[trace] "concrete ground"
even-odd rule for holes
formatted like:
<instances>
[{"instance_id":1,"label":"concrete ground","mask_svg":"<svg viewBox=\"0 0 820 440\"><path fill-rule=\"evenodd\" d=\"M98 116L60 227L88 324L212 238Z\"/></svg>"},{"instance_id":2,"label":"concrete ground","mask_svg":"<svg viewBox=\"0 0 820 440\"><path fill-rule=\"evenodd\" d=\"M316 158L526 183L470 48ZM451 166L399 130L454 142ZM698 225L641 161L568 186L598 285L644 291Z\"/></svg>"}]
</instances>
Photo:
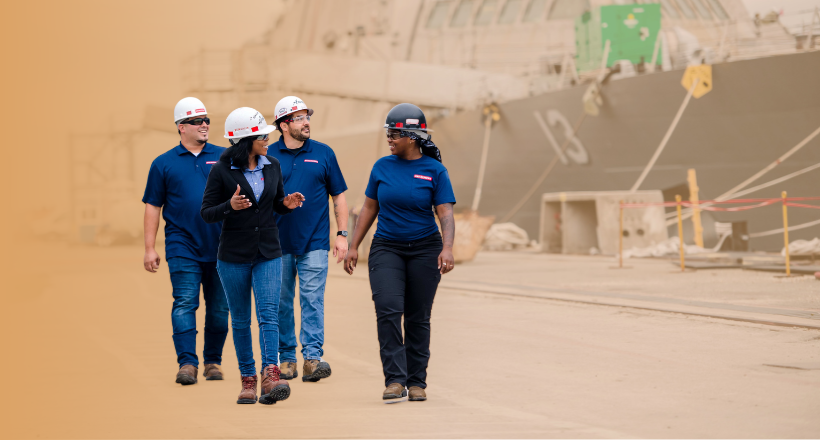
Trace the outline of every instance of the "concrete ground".
<instances>
[{"instance_id":1,"label":"concrete ground","mask_svg":"<svg viewBox=\"0 0 820 440\"><path fill-rule=\"evenodd\" d=\"M677 273L667 261L629 261L630 269L616 270L610 257L572 257L524 253L484 253L445 277L434 306L428 401L384 405L380 399L383 386L373 307L364 266L350 277L333 263L326 293L326 360L332 364L333 376L317 383L291 382L292 398L272 406L234 404L241 385L230 335L225 348L225 381L183 387L174 383L176 369L170 322L171 296L166 262L157 275L142 270L142 247L94 248L31 245L21 250L20 258L37 264L15 269L7 281L2 326L4 394L3 429L5 438L85 438L424 437L551 437L574 438L637 437L767 437L820 438L820 330L702 317L684 310L711 310L708 303L758 308L753 311L714 307L715 312L742 318L768 316L785 322L818 323L811 314L820 310L820 282L808 277L783 279L770 274L736 271ZM654 312L651 308L678 307L684 313ZM794 311L796 315L768 313L764 309ZM610 306L588 304L600 300Z\"/></svg>"}]
</instances>

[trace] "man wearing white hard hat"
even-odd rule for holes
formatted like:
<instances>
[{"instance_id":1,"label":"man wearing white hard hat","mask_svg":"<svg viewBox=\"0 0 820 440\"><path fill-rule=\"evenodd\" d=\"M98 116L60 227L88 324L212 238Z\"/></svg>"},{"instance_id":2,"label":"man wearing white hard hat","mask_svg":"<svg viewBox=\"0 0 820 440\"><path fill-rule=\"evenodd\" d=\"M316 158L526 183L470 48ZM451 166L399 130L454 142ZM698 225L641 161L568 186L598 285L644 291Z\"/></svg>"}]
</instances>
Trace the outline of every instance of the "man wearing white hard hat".
<instances>
[{"instance_id":1,"label":"man wearing white hard hat","mask_svg":"<svg viewBox=\"0 0 820 440\"><path fill-rule=\"evenodd\" d=\"M145 246L144 269L154 274L159 270L161 259L154 248L161 214L165 221L165 258L168 264L173 290L172 322L174 343L179 367L175 382L185 385L196 384L199 364L196 348L196 311L199 307L200 285L206 305L204 332L204 376L206 380L223 380L223 375L220 369L223 347L227 336L229 312L225 294L216 269L217 249L221 228L219 224L207 224L198 215L209 172L225 149L208 143L210 123L205 107L199 99L188 97L178 102L174 110L174 122L180 137L180 144L155 159L151 166L143 199L145 205L144 228Z\"/></svg>"},{"instance_id":2,"label":"man wearing white hard hat","mask_svg":"<svg viewBox=\"0 0 820 440\"><path fill-rule=\"evenodd\" d=\"M209 175L201 206L201 217L208 223L222 222L223 232L219 239L217 266L230 309L233 338L240 370L242 386L237 404L252 404L257 402L257 378L251 336L252 302L255 306L259 331L262 366L259 403L272 404L289 398L290 390L288 382L281 378L277 351L279 344L278 310L282 276L282 253L275 215L284 215L301 206L305 199L298 191L288 194L284 190L280 165L276 158L268 155L268 136L274 130L259 112L251 108L244 107L234 110L228 117L225 124L226 137L233 144L224 153Z\"/></svg>"},{"instance_id":3,"label":"man wearing white hard hat","mask_svg":"<svg viewBox=\"0 0 820 440\"><path fill-rule=\"evenodd\" d=\"M269 154L280 161L286 192L302 192L307 200L302 208L290 215L277 217L277 223L281 232L283 259L283 277L279 311L279 353L283 377L290 379L297 377L295 318L294 303L296 279L298 275L301 312L300 340L304 362L302 380L312 383L331 375L330 365L322 359L324 338L324 293L327 276L330 242L328 195L332 198L338 230L334 232L333 254L338 262L343 260L348 250L347 235L347 206L344 193L347 188L334 152L328 145L310 139L310 120L313 112L299 97L289 96L280 100L276 107L276 127L281 133L280 139L271 146Z\"/></svg>"}]
</instances>

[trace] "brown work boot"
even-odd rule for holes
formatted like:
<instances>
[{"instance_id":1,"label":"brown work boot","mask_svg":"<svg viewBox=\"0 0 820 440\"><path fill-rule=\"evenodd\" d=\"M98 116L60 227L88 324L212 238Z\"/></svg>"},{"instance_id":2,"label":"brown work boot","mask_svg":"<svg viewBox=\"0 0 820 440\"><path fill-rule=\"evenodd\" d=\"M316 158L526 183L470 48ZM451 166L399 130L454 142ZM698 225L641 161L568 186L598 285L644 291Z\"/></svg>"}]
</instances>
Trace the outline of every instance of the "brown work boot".
<instances>
[{"instance_id":1,"label":"brown work boot","mask_svg":"<svg viewBox=\"0 0 820 440\"><path fill-rule=\"evenodd\" d=\"M257 375L245 377L246 376L241 377L242 385L242 389L238 397L237 404L255 404L257 400Z\"/></svg>"},{"instance_id":2,"label":"brown work boot","mask_svg":"<svg viewBox=\"0 0 820 440\"><path fill-rule=\"evenodd\" d=\"M278 366L274 365L269 365L262 371L262 381L259 402L263 404L274 404L278 401L286 400L289 396L291 391L288 382L280 378L280 371Z\"/></svg>"},{"instance_id":3,"label":"brown work boot","mask_svg":"<svg viewBox=\"0 0 820 440\"><path fill-rule=\"evenodd\" d=\"M383 394L383 400L385 400L385 403L395 403L402 402L407 400L407 391L404 386L398 383L391 383L386 389Z\"/></svg>"},{"instance_id":4,"label":"brown work boot","mask_svg":"<svg viewBox=\"0 0 820 440\"><path fill-rule=\"evenodd\" d=\"M417 386L411 386L408 391L409 397L409 401L424 401L427 399L425 390Z\"/></svg>"},{"instance_id":5,"label":"brown work boot","mask_svg":"<svg viewBox=\"0 0 820 440\"><path fill-rule=\"evenodd\" d=\"M204 378L208 381L213 380L223 380L223 375L220 368L219 364L205 364L203 374Z\"/></svg>"},{"instance_id":6,"label":"brown work boot","mask_svg":"<svg viewBox=\"0 0 820 440\"><path fill-rule=\"evenodd\" d=\"M316 382L331 375L331 369L328 363L317 359L311 359L309 360L305 360L303 367L303 373L302 382Z\"/></svg>"},{"instance_id":7,"label":"brown work boot","mask_svg":"<svg viewBox=\"0 0 820 440\"><path fill-rule=\"evenodd\" d=\"M198 370L196 366L190 365L183 365L179 370L176 376L176 383L184 385L191 385L197 383L197 374Z\"/></svg>"},{"instance_id":8,"label":"brown work boot","mask_svg":"<svg viewBox=\"0 0 820 440\"><path fill-rule=\"evenodd\" d=\"M295 379L298 375L298 371L296 362L291 362L287 361L281 363L280 368L280 378L283 379L290 380Z\"/></svg>"}]
</instances>

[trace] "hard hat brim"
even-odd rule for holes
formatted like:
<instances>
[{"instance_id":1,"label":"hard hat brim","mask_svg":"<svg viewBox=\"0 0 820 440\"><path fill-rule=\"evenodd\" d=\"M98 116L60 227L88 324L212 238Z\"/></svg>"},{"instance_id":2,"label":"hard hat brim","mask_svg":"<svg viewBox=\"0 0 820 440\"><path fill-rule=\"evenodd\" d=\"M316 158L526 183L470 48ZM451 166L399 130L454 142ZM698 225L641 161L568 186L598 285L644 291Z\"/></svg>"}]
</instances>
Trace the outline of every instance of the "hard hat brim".
<instances>
[{"instance_id":1,"label":"hard hat brim","mask_svg":"<svg viewBox=\"0 0 820 440\"><path fill-rule=\"evenodd\" d=\"M258 136L262 135L269 134L276 130L275 126L271 125L267 125L266 127L250 134L244 135L238 135L232 136L224 135L224 138L229 139L239 139L247 137Z\"/></svg>"},{"instance_id":2,"label":"hard hat brim","mask_svg":"<svg viewBox=\"0 0 820 440\"><path fill-rule=\"evenodd\" d=\"M314 110L311 108L304 108L306 109L301 109L294 111L288 112L276 118L276 120L279 120L287 117L299 111L306 110L308 111L308 116L312 116L314 114Z\"/></svg>"}]
</instances>

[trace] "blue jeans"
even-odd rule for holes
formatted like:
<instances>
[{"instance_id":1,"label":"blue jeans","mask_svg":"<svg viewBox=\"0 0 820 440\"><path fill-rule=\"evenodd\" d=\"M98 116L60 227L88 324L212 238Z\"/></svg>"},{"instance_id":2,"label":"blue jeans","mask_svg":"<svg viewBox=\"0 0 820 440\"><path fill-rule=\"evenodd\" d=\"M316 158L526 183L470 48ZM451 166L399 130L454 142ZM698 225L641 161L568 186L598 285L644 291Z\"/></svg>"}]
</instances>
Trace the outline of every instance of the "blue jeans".
<instances>
[{"instance_id":1,"label":"blue jeans","mask_svg":"<svg viewBox=\"0 0 820 440\"><path fill-rule=\"evenodd\" d=\"M167 259L173 290L172 322L173 330L173 338L179 365L192 365L198 368L199 364L196 352L196 312L199 306L200 285L203 291L206 307L204 333L204 349L203 356L205 364L221 364L223 347L227 336L229 312L227 301L214 262L201 262L183 257L172 257Z\"/></svg>"},{"instance_id":2,"label":"blue jeans","mask_svg":"<svg viewBox=\"0 0 820 440\"><path fill-rule=\"evenodd\" d=\"M314 359L320 359L323 354L324 332L324 296L328 267L328 250L315 250L302 255L287 254L282 256L283 264L283 277L279 313L280 332L279 353L281 361L296 362L296 346L294 300L295 294L296 278L298 273L301 310L301 321L300 340L302 347L302 355L305 360Z\"/></svg>"},{"instance_id":3,"label":"blue jeans","mask_svg":"<svg viewBox=\"0 0 820 440\"><path fill-rule=\"evenodd\" d=\"M251 288L253 292L258 323L260 328L259 335L262 358L262 369L269 365L279 365L277 349L279 344L278 310L282 276L282 258L269 259L259 256L250 263L233 263L220 260L216 264L227 297L227 301L230 309L234 343L241 375L245 377L257 375L253 355L252 338L250 327L252 314L251 309Z\"/></svg>"}]
</instances>

